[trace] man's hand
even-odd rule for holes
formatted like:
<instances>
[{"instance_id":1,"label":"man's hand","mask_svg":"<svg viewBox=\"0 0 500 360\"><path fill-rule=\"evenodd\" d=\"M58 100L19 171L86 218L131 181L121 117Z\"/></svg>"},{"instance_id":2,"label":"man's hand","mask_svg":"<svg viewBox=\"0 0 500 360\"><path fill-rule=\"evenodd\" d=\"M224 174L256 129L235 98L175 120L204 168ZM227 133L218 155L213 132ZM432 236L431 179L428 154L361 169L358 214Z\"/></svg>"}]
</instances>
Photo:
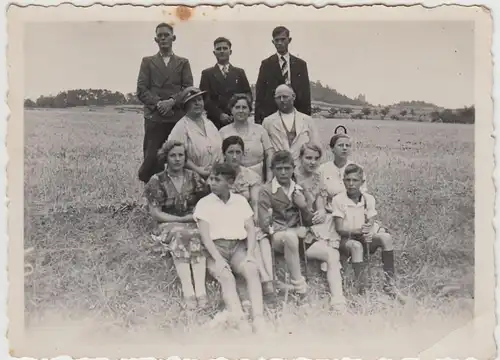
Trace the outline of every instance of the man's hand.
<instances>
[{"instance_id":1,"label":"man's hand","mask_svg":"<svg viewBox=\"0 0 500 360\"><path fill-rule=\"evenodd\" d=\"M299 209L303 209L307 208L307 202L305 196L301 191L295 190L292 196L293 202Z\"/></svg>"},{"instance_id":2,"label":"man's hand","mask_svg":"<svg viewBox=\"0 0 500 360\"><path fill-rule=\"evenodd\" d=\"M157 108L159 112L162 116L167 116L168 114L172 109L175 104L175 100L173 99L170 99L166 100L162 100L157 103Z\"/></svg>"},{"instance_id":3,"label":"man's hand","mask_svg":"<svg viewBox=\"0 0 500 360\"><path fill-rule=\"evenodd\" d=\"M226 125L230 123L232 119L231 118L228 114L224 113L222 113L220 117L220 121L221 123Z\"/></svg>"},{"instance_id":4,"label":"man's hand","mask_svg":"<svg viewBox=\"0 0 500 360\"><path fill-rule=\"evenodd\" d=\"M320 224L325 222L326 218L326 212L322 210L323 211L317 211L313 214L313 218L312 221L314 225Z\"/></svg>"}]
</instances>

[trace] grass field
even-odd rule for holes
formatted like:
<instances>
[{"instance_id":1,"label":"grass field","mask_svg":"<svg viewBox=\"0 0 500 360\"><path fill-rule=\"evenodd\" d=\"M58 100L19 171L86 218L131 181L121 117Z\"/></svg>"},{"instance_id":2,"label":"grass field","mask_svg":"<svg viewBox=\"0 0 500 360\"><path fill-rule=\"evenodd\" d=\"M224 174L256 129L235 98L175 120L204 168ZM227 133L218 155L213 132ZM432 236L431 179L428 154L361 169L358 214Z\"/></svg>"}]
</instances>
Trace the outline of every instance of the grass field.
<instances>
[{"instance_id":1,"label":"grass field","mask_svg":"<svg viewBox=\"0 0 500 360\"><path fill-rule=\"evenodd\" d=\"M97 341L114 329L126 328L139 340L138 331L147 331L149 341L153 332L161 339L181 343L188 333L203 341L215 341L217 332L202 333L203 326L197 322L207 320L209 315L205 314L196 320L185 318L179 310L180 291L170 262L161 259L152 252L148 232L153 225L142 205L141 195L142 187L136 176L142 156L143 121L140 114L120 113L110 110L90 112L74 109L70 110L33 110L25 112L25 247L33 246L36 250L30 259L36 271L26 279L25 304L27 323L31 329L45 329L43 335L48 337L47 324L66 324L65 336L58 335L59 342L87 335ZM315 276L312 298L314 306L308 316L289 308L278 323L278 333L317 334L316 340L325 338L329 345L335 337L341 346L346 330L373 336L358 349L372 349L375 343L373 334L401 343L404 337L426 329L415 341L415 349L426 346L451 330L471 319L474 259L474 131L473 125L458 125L381 121L325 120L317 119L325 149L336 125L344 124L355 141L353 158L366 168L369 190L377 199L381 220L390 227L395 239L397 270L400 288L410 296L410 302L404 306L384 303L378 293L373 294L375 302L360 301L351 313L340 317L328 316L324 300L325 282L323 274ZM208 287L214 300L213 309L220 305L217 286L211 282ZM443 289L458 288L451 296L443 296ZM82 319L86 319L72 331L67 329ZM327 149L324 161L331 157ZM376 267L381 262L376 255ZM117 338L124 339L122 331Z\"/></svg>"}]
</instances>

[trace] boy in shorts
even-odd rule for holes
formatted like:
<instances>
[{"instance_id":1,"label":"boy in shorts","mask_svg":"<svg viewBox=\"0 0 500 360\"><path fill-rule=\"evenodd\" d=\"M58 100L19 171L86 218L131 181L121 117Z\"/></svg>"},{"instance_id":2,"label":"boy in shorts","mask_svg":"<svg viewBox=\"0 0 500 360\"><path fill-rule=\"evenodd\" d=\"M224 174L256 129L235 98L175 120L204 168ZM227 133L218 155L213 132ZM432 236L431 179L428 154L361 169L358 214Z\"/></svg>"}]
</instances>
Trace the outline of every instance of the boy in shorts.
<instances>
[{"instance_id":1,"label":"boy in shorts","mask_svg":"<svg viewBox=\"0 0 500 360\"><path fill-rule=\"evenodd\" d=\"M198 225L202 241L209 255L207 259L207 268L209 272L221 285L223 299L228 311L237 322L241 323L245 317L237 291L236 282L233 272L243 277L246 282L252 308L253 331L258 332L264 329L262 289L257 265L252 255L256 247L255 227L253 217L253 212L247 200L241 195L230 192L230 186L236 178L236 172L230 164L224 163L214 165L208 183L212 192L197 203L193 216Z\"/></svg>"},{"instance_id":2,"label":"boy in shorts","mask_svg":"<svg viewBox=\"0 0 500 360\"><path fill-rule=\"evenodd\" d=\"M336 231L340 237L340 243L339 250L350 255L358 289L358 293L363 294L365 290L365 266L363 255L366 244L371 254L375 252L378 248L382 248L382 259L384 274L383 290L390 296L404 302L403 298L396 290L394 282L395 275L393 243L391 235L375 220L377 213L375 206L375 198L367 192L362 193L361 188L364 183L364 173L362 168L355 164L349 164L344 171L344 180L346 191L335 196L332 200L332 213Z\"/></svg>"},{"instance_id":3,"label":"boy in shorts","mask_svg":"<svg viewBox=\"0 0 500 360\"><path fill-rule=\"evenodd\" d=\"M274 232L271 239L272 249L284 253L285 260L291 279L292 288L303 300L307 291L306 281L301 272L299 246L308 233L307 227L311 226L313 215L312 206L306 197L301 187L291 179L295 169L292 154L285 150L279 150L272 156L271 167L273 174L273 179L261 187L259 194L258 216L260 228L269 235L271 226ZM310 247L311 243L305 246ZM272 209L272 215L269 214Z\"/></svg>"}]
</instances>

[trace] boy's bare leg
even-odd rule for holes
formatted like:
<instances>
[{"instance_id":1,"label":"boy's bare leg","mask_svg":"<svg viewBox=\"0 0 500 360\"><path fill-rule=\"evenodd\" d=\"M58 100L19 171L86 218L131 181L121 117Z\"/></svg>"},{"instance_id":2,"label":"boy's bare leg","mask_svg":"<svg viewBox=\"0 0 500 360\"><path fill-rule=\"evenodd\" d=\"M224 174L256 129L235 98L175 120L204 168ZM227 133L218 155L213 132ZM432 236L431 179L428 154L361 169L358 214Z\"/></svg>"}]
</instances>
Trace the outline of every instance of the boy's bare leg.
<instances>
[{"instance_id":1,"label":"boy's bare leg","mask_svg":"<svg viewBox=\"0 0 500 360\"><path fill-rule=\"evenodd\" d=\"M207 304L206 285L205 279L206 281L206 258L200 258L198 262L191 262L191 266L193 274L194 284L195 291L199 306L204 308Z\"/></svg>"},{"instance_id":2,"label":"boy's bare leg","mask_svg":"<svg viewBox=\"0 0 500 360\"><path fill-rule=\"evenodd\" d=\"M257 263L259 273L261 281L264 283L268 282L272 280L272 272L269 272L266 268L261 248L261 241L260 241L256 243L255 252L254 256Z\"/></svg>"},{"instance_id":3,"label":"boy's bare leg","mask_svg":"<svg viewBox=\"0 0 500 360\"><path fill-rule=\"evenodd\" d=\"M288 230L276 232L273 236L272 244L274 249L283 252L286 264L290 273L292 284L298 293L303 294L307 291L307 285L304 278L301 273L299 249L299 239L293 228Z\"/></svg>"},{"instance_id":4,"label":"boy's bare leg","mask_svg":"<svg viewBox=\"0 0 500 360\"><path fill-rule=\"evenodd\" d=\"M233 274L230 269L225 268L221 271L216 268L215 261L211 258L207 258L207 268L211 275L219 282L221 286L222 296L225 304L229 312L231 312L235 317L242 318L244 317L244 314L241 305L236 286L236 281Z\"/></svg>"},{"instance_id":5,"label":"boy's bare leg","mask_svg":"<svg viewBox=\"0 0 500 360\"><path fill-rule=\"evenodd\" d=\"M245 279L252 308L252 317L254 318L263 316L263 303L262 288L260 280L258 267L255 262L244 261L247 255L247 250L243 247L239 247L235 252L231 260L231 267L233 268L234 272L240 275Z\"/></svg>"},{"instance_id":6,"label":"boy's bare leg","mask_svg":"<svg viewBox=\"0 0 500 360\"><path fill-rule=\"evenodd\" d=\"M174 258L174 265L176 269L177 274L180 280L184 299L185 305L188 309L195 309L197 306L196 298L195 297L195 293L192 282L191 273L191 267L189 262L182 261Z\"/></svg>"},{"instance_id":7,"label":"boy's bare leg","mask_svg":"<svg viewBox=\"0 0 500 360\"><path fill-rule=\"evenodd\" d=\"M342 311L345 307L345 298L343 292L341 275L340 270L340 256L338 250L331 248L325 243L327 242L317 241L308 248L305 255L309 258L318 260L327 263L327 279L331 294L331 305L337 309Z\"/></svg>"}]
</instances>

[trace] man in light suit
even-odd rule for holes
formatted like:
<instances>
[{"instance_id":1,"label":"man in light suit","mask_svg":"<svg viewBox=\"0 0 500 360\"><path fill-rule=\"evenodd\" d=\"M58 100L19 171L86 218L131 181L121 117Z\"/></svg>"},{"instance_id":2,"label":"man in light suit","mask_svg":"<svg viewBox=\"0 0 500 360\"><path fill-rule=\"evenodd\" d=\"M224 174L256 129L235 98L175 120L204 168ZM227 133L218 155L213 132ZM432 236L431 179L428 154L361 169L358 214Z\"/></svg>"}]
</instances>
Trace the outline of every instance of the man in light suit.
<instances>
[{"instance_id":1,"label":"man in light suit","mask_svg":"<svg viewBox=\"0 0 500 360\"><path fill-rule=\"evenodd\" d=\"M275 152L282 150L287 150L292 154L296 168L299 164L300 150L303 144L310 142L320 145L319 135L312 118L310 116L299 111L294 107L295 97L294 91L289 85L282 84L276 88L274 97L278 110L264 119L262 125L267 131Z\"/></svg>"},{"instance_id":2,"label":"man in light suit","mask_svg":"<svg viewBox=\"0 0 500 360\"><path fill-rule=\"evenodd\" d=\"M295 96L295 101L294 106L300 112L307 115L311 115L311 94L307 63L303 60L289 53L288 48L291 41L290 32L286 27L278 26L272 31L273 43L277 51L277 53L262 61L260 67L256 85L255 118L255 123L261 124L264 118L277 111L277 107L274 97L274 91L280 84L287 84L294 90Z\"/></svg>"},{"instance_id":3,"label":"man in light suit","mask_svg":"<svg viewBox=\"0 0 500 360\"><path fill-rule=\"evenodd\" d=\"M137 83L137 97L144 105L144 127L145 131L143 145L144 159L139 171L139 179L145 183L156 173L163 170L163 164L159 164L157 160L157 152L169 135L178 120L185 115L180 104L180 97L183 89L193 85L193 77L188 59L175 55L172 50L172 44L176 38L172 26L162 22L156 28L155 41L158 45L159 51L156 55L143 57L140 67Z\"/></svg>"},{"instance_id":4,"label":"man in light suit","mask_svg":"<svg viewBox=\"0 0 500 360\"><path fill-rule=\"evenodd\" d=\"M229 62L232 51L231 49L232 45L228 38L220 37L214 41L214 54L217 60L217 64L202 71L199 89L203 91L207 91L208 96L205 105L207 116L216 126L219 129L231 122L231 116L230 109L227 108L229 100L234 94L241 93L247 94L252 98L251 89L244 70L234 66Z\"/></svg>"}]
</instances>

